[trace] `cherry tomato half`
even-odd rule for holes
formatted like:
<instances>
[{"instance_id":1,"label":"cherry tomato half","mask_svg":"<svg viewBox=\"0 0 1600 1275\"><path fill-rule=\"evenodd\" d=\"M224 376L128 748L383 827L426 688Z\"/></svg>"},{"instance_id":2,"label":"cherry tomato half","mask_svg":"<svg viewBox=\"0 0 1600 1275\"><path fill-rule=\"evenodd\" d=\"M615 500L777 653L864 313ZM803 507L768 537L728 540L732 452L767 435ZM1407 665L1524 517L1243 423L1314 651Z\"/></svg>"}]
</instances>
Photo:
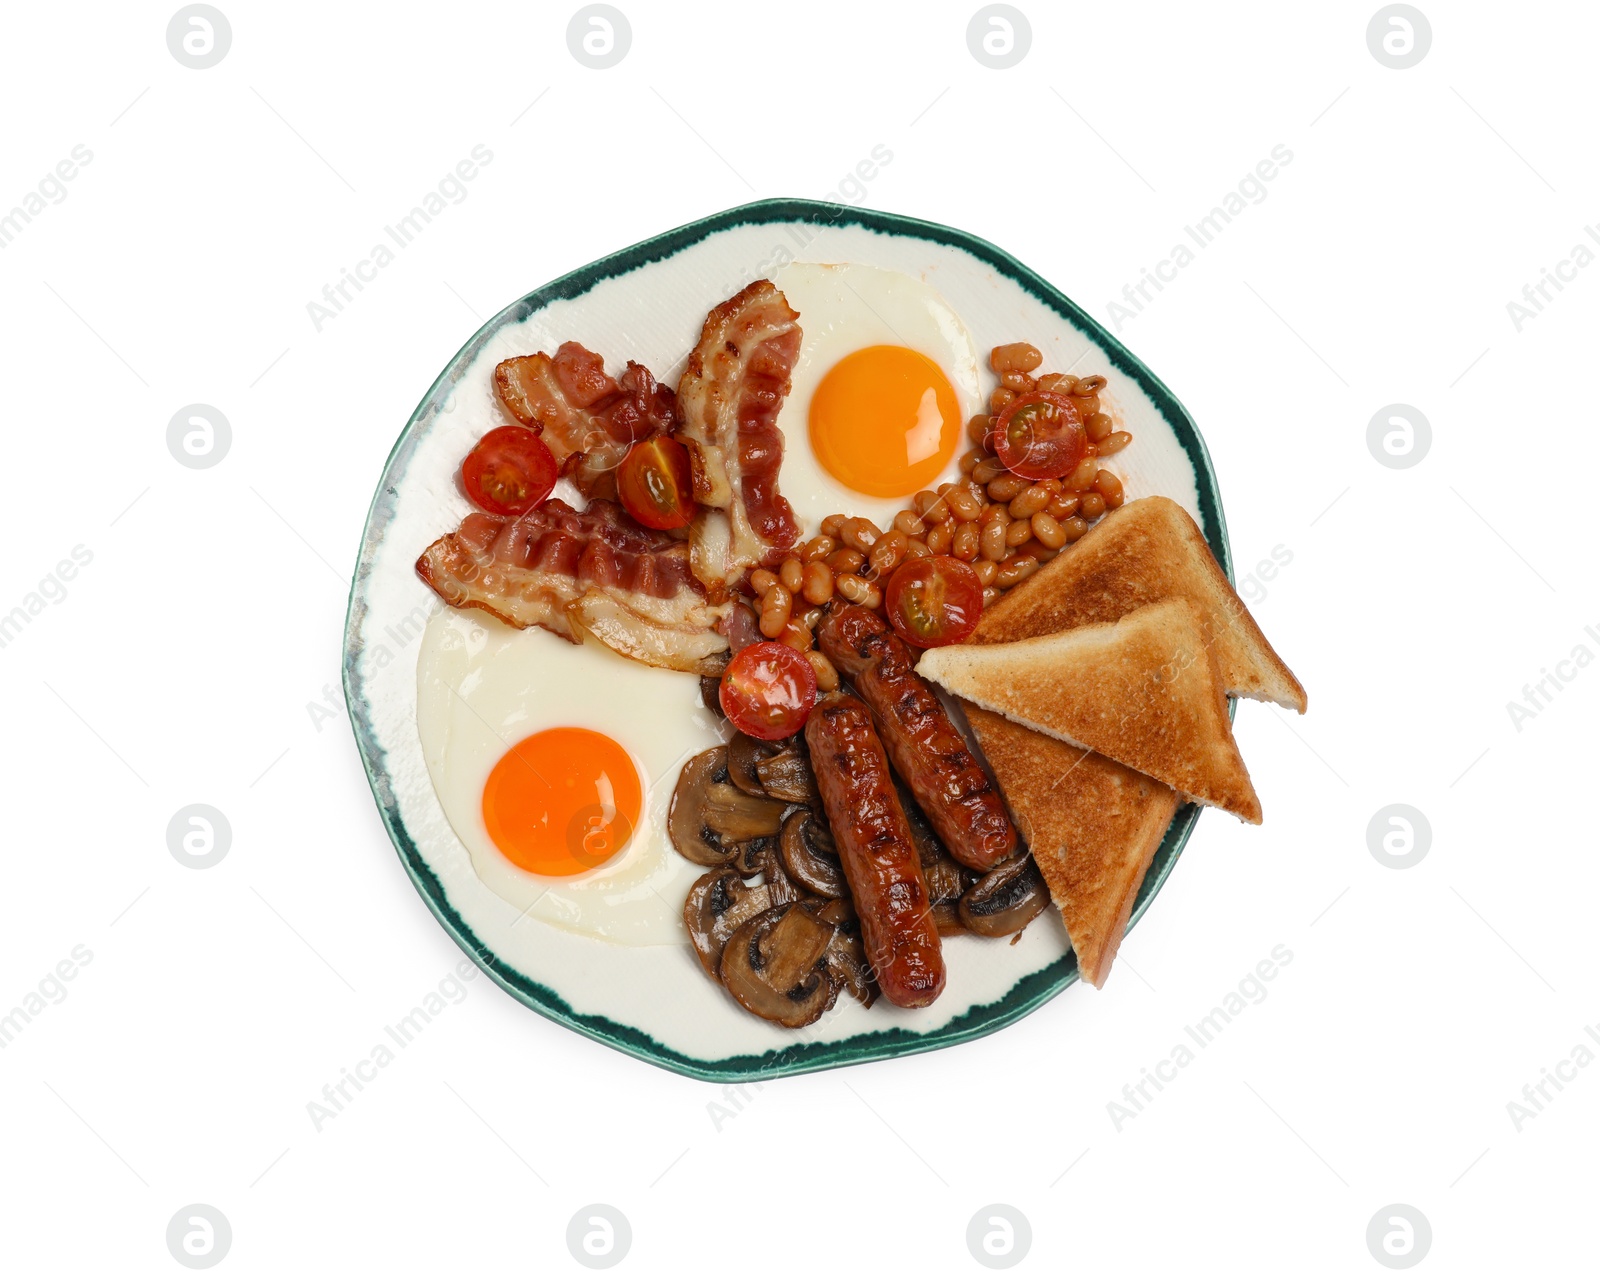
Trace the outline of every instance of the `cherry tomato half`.
<instances>
[{"instance_id":1,"label":"cherry tomato half","mask_svg":"<svg viewBox=\"0 0 1600 1275\"><path fill-rule=\"evenodd\" d=\"M718 699L728 719L744 734L760 740L776 740L790 737L803 727L817 699L817 679L809 659L792 647L779 642L763 641L745 647L732 658L721 679Z\"/></svg>"},{"instance_id":2,"label":"cherry tomato half","mask_svg":"<svg viewBox=\"0 0 1600 1275\"><path fill-rule=\"evenodd\" d=\"M910 645L923 648L959 643L974 631L982 612L983 587L975 571L961 559L945 556L933 556L907 561L890 578L885 596L885 610L893 628Z\"/></svg>"},{"instance_id":3,"label":"cherry tomato half","mask_svg":"<svg viewBox=\"0 0 1600 1275\"><path fill-rule=\"evenodd\" d=\"M617 478L618 494L624 506L634 518L647 527L664 530L685 526L692 520L695 510L688 452L682 444L664 434L657 434L631 447L618 469Z\"/></svg>"},{"instance_id":4,"label":"cherry tomato half","mask_svg":"<svg viewBox=\"0 0 1600 1275\"><path fill-rule=\"evenodd\" d=\"M518 425L508 425L493 429L483 436L463 462L461 472L463 484L470 499L487 512L502 516L520 516L542 503L554 487L558 474L558 466L549 448L534 430Z\"/></svg>"},{"instance_id":5,"label":"cherry tomato half","mask_svg":"<svg viewBox=\"0 0 1600 1275\"><path fill-rule=\"evenodd\" d=\"M1034 481L1067 475L1075 469L1087 453L1088 440L1078 405L1066 396L1046 390L1018 396L1004 407L995 422L993 438L997 457L1011 472Z\"/></svg>"}]
</instances>

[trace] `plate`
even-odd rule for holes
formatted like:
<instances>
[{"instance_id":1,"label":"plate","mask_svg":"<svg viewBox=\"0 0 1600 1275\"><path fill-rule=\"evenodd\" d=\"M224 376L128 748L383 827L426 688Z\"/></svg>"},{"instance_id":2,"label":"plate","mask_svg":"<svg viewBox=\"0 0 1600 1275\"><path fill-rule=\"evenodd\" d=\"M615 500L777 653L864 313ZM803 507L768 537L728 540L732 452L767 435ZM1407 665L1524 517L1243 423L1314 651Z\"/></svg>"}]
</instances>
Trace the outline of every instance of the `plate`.
<instances>
[{"instance_id":1,"label":"plate","mask_svg":"<svg viewBox=\"0 0 1600 1275\"><path fill-rule=\"evenodd\" d=\"M483 427L489 370L498 359L576 339L605 355L610 367L637 358L672 385L709 309L754 279L769 276L790 261L856 261L921 277L938 289L968 325L980 350L1008 341L1029 340L1045 352L1045 369L1106 376L1103 395L1135 439L1118 460L1129 498L1162 493L1193 514L1231 580L1232 568L1220 496L1206 447L1190 416L1162 382L1076 304L1014 257L970 233L906 217L817 201L785 199L747 204L673 230L583 267L515 301L481 328L440 374L407 422L386 464L366 522L346 622L343 679L354 735L381 815L407 873L446 932L507 992L543 1017L648 1062L694 1077L723 1082L767 1079L941 1048L995 1032L1045 1004L1079 978L1059 914L1049 908L1014 945L957 937L948 946L948 987L933 1007L905 1012L880 1001L869 1012L846 996L819 1022L795 1034L746 1014L703 975L689 947L627 947L518 920L518 911L481 883L433 792L415 723L419 637L437 600L412 570L421 548L458 523L467 506L453 483L456 466ZM1178 812L1141 885L1129 925L1137 924L1174 866L1200 812L1189 804Z\"/></svg>"}]
</instances>

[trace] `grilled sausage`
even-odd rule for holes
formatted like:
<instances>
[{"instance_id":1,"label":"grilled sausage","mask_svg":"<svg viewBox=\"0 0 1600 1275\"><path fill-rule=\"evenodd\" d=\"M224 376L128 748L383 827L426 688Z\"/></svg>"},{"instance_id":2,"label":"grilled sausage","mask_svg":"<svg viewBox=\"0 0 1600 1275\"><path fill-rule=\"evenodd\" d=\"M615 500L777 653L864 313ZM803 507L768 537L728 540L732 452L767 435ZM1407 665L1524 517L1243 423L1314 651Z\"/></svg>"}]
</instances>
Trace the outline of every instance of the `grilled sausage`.
<instances>
[{"instance_id":1,"label":"grilled sausage","mask_svg":"<svg viewBox=\"0 0 1600 1275\"><path fill-rule=\"evenodd\" d=\"M932 688L915 671L916 656L877 613L853 604L832 611L819 625L817 637L825 654L852 682L872 711L889 757L953 857L970 868L985 871L1016 853L1018 838L996 786L978 763Z\"/></svg>"},{"instance_id":2,"label":"grilled sausage","mask_svg":"<svg viewBox=\"0 0 1600 1275\"><path fill-rule=\"evenodd\" d=\"M834 692L817 702L804 729L818 786L860 923L865 953L884 996L897 1007L914 1008L930 1004L944 988L945 972L940 941L918 855L905 814L897 796L888 762L866 706L854 696Z\"/></svg>"}]
</instances>

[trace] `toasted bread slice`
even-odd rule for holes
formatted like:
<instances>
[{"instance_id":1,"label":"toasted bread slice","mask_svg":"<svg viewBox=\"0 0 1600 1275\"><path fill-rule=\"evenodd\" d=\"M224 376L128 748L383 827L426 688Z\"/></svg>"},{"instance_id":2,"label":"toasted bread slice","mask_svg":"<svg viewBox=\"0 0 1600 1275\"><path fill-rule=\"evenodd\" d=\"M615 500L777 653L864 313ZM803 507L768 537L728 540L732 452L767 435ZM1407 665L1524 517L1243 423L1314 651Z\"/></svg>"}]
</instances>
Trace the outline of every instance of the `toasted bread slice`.
<instances>
[{"instance_id":1,"label":"toasted bread slice","mask_svg":"<svg viewBox=\"0 0 1600 1275\"><path fill-rule=\"evenodd\" d=\"M1084 625L1110 623L1138 608L1171 596L1187 598L1199 610L1204 638L1215 650L1218 669L1226 694L1276 703L1304 714L1308 698L1299 681L1274 651L1221 570L1194 521L1182 507L1166 497L1153 496L1131 501L1106 517L1075 544L985 611L972 640L981 644L1020 640Z\"/></svg>"},{"instance_id":2,"label":"toasted bread slice","mask_svg":"<svg viewBox=\"0 0 1600 1275\"><path fill-rule=\"evenodd\" d=\"M988 646L964 645L937 647L924 652L916 670L957 696L1077 747L1093 750L1157 779L1193 800L1224 809L1249 823L1261 823L1261 806L1234 740L1214 653L1202 636L1197 609L1187 599L1176 597L1135 610L1115 623L1090 625L1021 641Z\"/></svg>"},{"instance_id":3,"label":"toasted bread slice","mask_svg":"<svg viewBox=\"0 0 1600 1275\"><path fill-rule=\"evenodd\" d=\"M1180 800L1174 789L1098 754L1079 749L1012 722L1006 718L966 702L965 714L1062 916L1084 979L1097 988L1103 986L1123 935L1138 891Z\"/></svg>"}]
</instances>

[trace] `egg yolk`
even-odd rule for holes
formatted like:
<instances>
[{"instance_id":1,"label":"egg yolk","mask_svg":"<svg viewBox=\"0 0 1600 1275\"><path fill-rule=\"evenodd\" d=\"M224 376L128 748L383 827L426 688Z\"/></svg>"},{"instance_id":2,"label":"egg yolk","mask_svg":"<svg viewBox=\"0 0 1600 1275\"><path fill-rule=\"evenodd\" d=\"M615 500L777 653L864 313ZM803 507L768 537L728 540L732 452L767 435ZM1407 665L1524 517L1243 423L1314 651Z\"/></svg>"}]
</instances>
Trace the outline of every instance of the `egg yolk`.
<instances>
[{"instance_id":1,"label":"egg yolk","mask_svg":"<svg viewBox=\"0 0 1600 1275\"><path fill-rule=\"evenodd\" d=\"M961 424L956 393L937 363L916 351L900 346L879 345L856 350L839 361L822 379L811 399L808 426L813 453L827 472L854 492L881 497L909 496L930 485L947 465L960 439Z\"/></svg>"},{"instance_id":2,"label":"egg yolk","mask_svg":"<svg viewBox=\"0 0 1600 1275\"><path fill-rule=\"evenodd\" d=\"M543 730L520 741L494 767L483 789L482 813L490 837L499 850L517 867L542 876L570 876L599 866L622 852L639 820L642 790L637 770L625 750L612 738L586 728L565 727Z\"/></svg>"}]
</instances>

